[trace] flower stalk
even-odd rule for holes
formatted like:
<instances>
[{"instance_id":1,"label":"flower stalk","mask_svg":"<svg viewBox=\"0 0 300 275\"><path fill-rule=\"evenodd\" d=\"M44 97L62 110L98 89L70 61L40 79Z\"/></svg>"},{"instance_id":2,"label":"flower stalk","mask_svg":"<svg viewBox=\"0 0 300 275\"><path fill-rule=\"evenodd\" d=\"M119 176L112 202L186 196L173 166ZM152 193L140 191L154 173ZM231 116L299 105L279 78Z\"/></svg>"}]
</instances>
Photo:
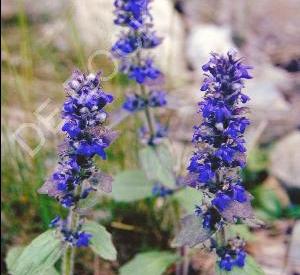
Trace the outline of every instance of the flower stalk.
<instances>
[{"instance_id":1,"label":"flower stalk","mask_svg":"<svg viewBox=\"0 0 300 275\"><path fill-rule=\"evenodd\" d=\"M195 144L195 151L190 160L188 168L188 175L185 180L187 185L201 191L203 195L201 205L196 206L195 215L189 215L183 219L183 228L179 235L177 244L193 246L209 239L211 240L211 249L217 252L218 258L217 263L222 270L230 271L236 266L243 269L246 259L246 254L244 250L245 242L238 237L231 239L226 239L226 226L245 220L253 220L254 216L251 205L251 195L246 191L241 178L240 171L246 164L246 151L244 135L246 129L250 122L246 116L248 108L241 106L249 100L248 96L243 93L244 80L252 78L247 71L252 67L243 64L242 59L237 59L235 51L229 51L226 56L212 53L210 60L202 68L205 73L205 78L201 90L205 93L203 101L199 103L200 111L203 119L200 125L194 127L193 143ZM186 231L190 233L188 227L202 225L202 231L196 232L191 239L186 238Z\"/></svg>"},{"instance_id":2,"label":"flower stalk","mask_svg":"<svg viewBox=\"0 0 300 275\"><path fill-rule=\"evenodd\" d=\"M146 127L142 127L140 131L142 142L152 146L159 142L160 138L164 137L166 133L165 129L156 122L152 110L154 108L166 106L165 92L159 89L158 85L162 77L162 73L154 66L153 59L149 56L145 54L146 50L152 49L156 47L161 43L162 39L156 36L156 32L152 30L153 25L149 7L150 1L139 0L135 1L116 0L114 4L116 17L114 21L116 25L123 27L125 31L121 33L120 38L116 41L111 50L114 57L121 61L120 71L128 76L128 78L135 81L139 88L136 92L128 94L122 107L129 112L135 113L143 110L146 120Z\"/></svg>"},{"instance_id":3,"label":"flower stalk","mask_svg":"<svg viewBox=\"0 0 300 275\"><path fill-rule=\"evenodd\" d=\"M104 108L105 106L113 101L112 95L105 93L100 86L100 73L87 75L75 69L69 81L66 82L65 89L67 94L67 98L63 106L62 115L64 122L62 129L66 134L64 142L59 149L59 161L57 167L54 172L39 190L40 193L45 194L56 199L61 205L70 211L66 220L58 216L50 222L50 227L55 228L65 247L62 270L64 275L73 275L74 269L75 248L88 247L92 236L89 232L82 230L85 220L79 209L79 202L87 198L90 193L100 191L111 192L112 188L112 178L99 170L96 166L93 159L96 155L100 156L103 160L107 159L105 150L113 142L116 137L116 133L107 129L104 125L108 115Z\"/></svg>"}]
</instances>

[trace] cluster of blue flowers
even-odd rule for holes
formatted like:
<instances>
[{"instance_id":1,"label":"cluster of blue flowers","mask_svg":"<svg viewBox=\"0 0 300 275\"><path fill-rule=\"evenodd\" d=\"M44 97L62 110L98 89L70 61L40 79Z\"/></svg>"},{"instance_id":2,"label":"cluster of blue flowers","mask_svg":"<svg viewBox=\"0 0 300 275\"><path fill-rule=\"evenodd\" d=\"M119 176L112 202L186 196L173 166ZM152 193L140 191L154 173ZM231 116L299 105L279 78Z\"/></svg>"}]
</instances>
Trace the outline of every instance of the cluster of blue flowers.
<instances>
[{"instance_id":1,"label":"cluster of blue flowers","mask_svg":"<svg viewBox=\"0 0 300 275\"><path fill-rule=\"evenodd\" d=\"M155 33L156 32L147 32L143 30L139 32L138 33L134 30L129 29L128 33L122 33L120 38L117 41L112 48L112 52L115 57L119 58L123 58L134 52L139 49L151 49L157 47L161 42L161 38L157 37Z\"/></svg>"},{"instance_id":2,"label":"cluster of blue flowers","mask_svg":"<svg viewBox=\"0 0 300 275\"><path fill-rule=\"evenodd\" d=\"M126 110L133 113L150 108L161 107L167 105L166 97L166 93L160 89L152 89L162 82L163 76L161 72L154 64L153 59L147 53L146 56L144 50L152 49L161 44L162 40L153 29L152 17L149 11L149 5L152 0L117 0L114 2L115 10L115 24L124 27L124 29L119 38L113 46L111 50L114 57L120 60L120 71L128 76L129 79L133 80L142 87L143 92L139 93L137 92L127 95L123 107ZM145 126L140 130L143 140L151 130L151 134L146 143L151 145L155 144L166 135L165 127L156 127L156 122L153 121L153 127ZM148 93L148 86L150 90Z\"/></svg>"},{"instance_id":3,"label":"cluster of blue flowers","mask_svg":"<svg viewBox=\"0 0 300 275\"><path fill-rule=\"evenodd\" d=\"M74 231L69 228L68 227L67 221L60 218L62 217L58 216L52 220L49 227L58 229L61 233L63 237L63 241L67 242L74 246L81 247L88 247L89 245L90 240L92 237L92 235L81 230L82 224L79 224L75 230Z\"/></svg>"},{"instance_id":4,"label":"cluster of blue flowers","mask_svg":"<svg viewBox=\"0 0 300 275\"><path fill-rule=\"evenodd\" d=\"M120 37L113 46L111 50L113 55L117 58L121 60L120 70L133 80L140 84L146 84L155 80L161 76L161 71L154 66L153 61L150 57L142 57L140 52L144 49L152 49L158 46L162 41L152 29L152 18L149 12L149 0L139 0L135 1L127 0L117 0L114 2L115 8L115 16L116 14L115 24L126 27L125 31L121 33ZM135 58L138 54L139 58Z\"/></svg>"},{"instance_id":5,"label":"cluster of blue flowers","mask_svg":"<svg viewBox=\"0 0 300 275\"><path fill-rule=\"evenodd\" d=\"M217 250L217 254L219 258L218 263L220 268L227 271L231 271L235 266L241 268L243 268L245 264L246 256L247 255L244 249L245 245L245 242L238 238L229 241L227 246L226 247L222 247Z\"/></svg>"},{"instance_id":6,"label":"cluster of blue flowers","mask_svg":"<svg viewBox=\"0 0 300 275\"><path fill-rule=\"evenodd\" d=\"M154 184L154 185L152 189L152 192L153 196L160 197L166 197L173 194L174 192L174 190L170 189L163 185L159 183L158 183Z\"/></svg>"},{"instance_id":7,"label":"cluster of blue flowers","mask_svg":"<svg viewBox=\"0 0 300 275\"><path fill-rule=\"evenodd\" d=\"M245 116L246 108L239 105L248 102L249 97L242 93L244 85L244 79L250 79L251 77L248 72L251 67L244 65L241 61L235 57L235 52L231 51L225 56L221 56L217 54L213 54L209 62L203 66L206 77L200 90L205 91L204 100L199 104L201 113L203 117L203 122L198 126L194 127L195 129L193 140L198 149L191 158L188 170L193 179L190 184L193 187L203 190L213 197L211 201L212 206L220 212L224 211L232 201L237 201L241 203L248 201L248 195L242 184L239 172L245 165L246 153L245 142L243 135L250 122Z\"/></svg>"},{"instance_id":8,"label":"cluster of blue flowers","mask_svg":"<svg viewBox=\"0 0 300 275\"><path fill-rule=\"evenodd\" d=\"M115 21L114 19L115 24L124 27L126 27L126 31L121 33L120 37L112 48L112 52L115 56L120 58L125 57L139 49L150 49L154 48L160 44L162 40L156 35L155 31L151 30L152 24L152 18L149 12L149 5L152 0L115 0L114 4L115 8L114 12L116 16Z\"/></svg>"},{"instance_id":9,"label":"cluster of blue flowers","mask_svg":"<svg viewBox=\"0 0 300 275\"><path fill-rule=\"evenodd\" d=\"M152 108L165 106L167 103L166 99L166 95L164 91L155 90L151 90L153 91L150 91L146 98L144 96L137 94L131 94L127 96L123 106L124 109L130 112L135 112L143 110L147 107L152 107Z\"/></svg>"},{"instance_id":10,"label":"cluster of blue flowers","mask_svg":"<svg viewBox=\"0 0 300 275\"><path fill-rule=\"evenodd\" d=\"M116 9L114 13L115 13L116 17L114 21L116 25L124 26L128 26L133 29L136 30L146 25L146 24L150 18L151 18L149 12L148 14L148 9L150 0L115 0L114 4Z\"/></svg>"},{"instance_id":11,"label":"cluster of blue flowers","mask_svg":"<svg viewBox=\"0 0 300 275\"><path fill-rule=\"evenodd\" d=\"M92 178L95 174L99 173L93 162L93 157L97 155L106 160L105 149L109 146L115 137L114 132L108 130L103 126L107 118L107 114L104 109L106 105L113 101L113 97L102 90L100 86L100 74L92 74L86 75L77 70L73 74L71 78L66 84L65 89L67 94L67 98L63 106L62 115L64 122L62 129L67 135L63 144L60 148L60 160L55 171L39 190L40 193L46 194L57 199L63 207L70 208L76 208L77 202L81 199L86 198L89 193L96 190L96 186L90 185L82 186L83 181ZM67 241L78 246L83 246L88 243L90 237L83 232L72 232L64 226L60 226L61 230ZM58 225L58 221L55 218L52 225ZM60 223L61 225L66 223Z\"/></svg>"},{"instance_id":12,"label":"cluster of blue flowers","mask_svg":"<svg viewBox=\"0 0 300 275\"><path fill-rule=\"evenodd\" d=\"M123 62L121 66L121 69L122 73L126 74L129 78L135 81L139 84L148 85L153 85L154 81L158 79L158 78L162 76L162 74L159 69L154 66L153 61L153 60L148 57L144 59L142 57L138 63L137 65L134 61L134 60L129 59L123 60Z\"/></svg>"},{"instance_id":13,"label":"cluster of blue flowers","mask_svg":"<svg viewBox=\"0 0 300 275\"><path fill-rule=\"evenodd\" d=\"M140 127L139 132L139 137L142 144L148 145L152 146L160 144L164 138L166 138L168 134L168 127L159 123L156 123L155 132L154 134L151 134L148 128L144 126Z\"/></svg>"},{"instance_id":14,"label":"cluster of blue flowers","mask_svg":"<svg viewBox=\"0 0 300 275\"><path fill-rule=\"evenodd\" d=\"M239 212L232 208L236 203L249 205L250 195L245 189L242 183L240 175L240 170L244 167L246 162L244 133L250 122L245 116L248 108L240 106L249 100L249 97L242 92L244 85L244 79L250 79L251 77L247 71L252 68L243 64L241 59L237 59L235 51L229 51L226 56L216 54L212 54L209 62L202 67L206 77L200 90L205 92L204 100L198 104L203 118L202 123L194 128L193 142L197 148L190 160L188 171L189 172L187 184L197 189L201 189L207 199L205 205L197 206L195 210L195 214L202 217L203 221L203 228L210 230L217 230L223 227L224 223L229 222L233 222L231 219L233 215L235 221L244 217L239 217ZM225 254L220 263L220 267L227 270L226 264L229 260L230 253ZM235 213L228 215L228 210L230 206ZM240 260L243 254L238 254L235 258Z\"/></svg>"}]
</instances>

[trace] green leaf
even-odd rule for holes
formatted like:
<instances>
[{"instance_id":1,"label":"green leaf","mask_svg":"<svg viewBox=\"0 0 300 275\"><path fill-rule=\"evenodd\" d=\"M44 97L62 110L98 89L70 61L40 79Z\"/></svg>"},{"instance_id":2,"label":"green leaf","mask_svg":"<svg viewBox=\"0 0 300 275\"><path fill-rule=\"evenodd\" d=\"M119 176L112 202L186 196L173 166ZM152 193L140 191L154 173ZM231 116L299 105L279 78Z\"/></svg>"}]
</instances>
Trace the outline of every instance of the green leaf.
<instances>
[{"instance_id":1,"label":"green leaf","mask_svg":"<svg viewBox=\"0 0 300 275\"><path fill-rule=\"evenodd\" d=\"M78 208L81 210L86 210L91 208L95 206L100 200L100 196L97 191L95 192L91 192L88 196L87 198L83 199L80 200L78 204Z\"/></svg>"},{"instance_id":2,"label":"green leaf","mask_svg":"<svg viewBox=\"0 0 300 275\"><path fill-rule=\"evenodd\" d=\"M175 163L174 158L169 149L167 145L165 144L161 144L156 147L155 148L159 158L163 166L167 168L170 171L172 171L174 167Z\"/></svg>"},{"instance_id":3,"label":"green leaf","mask_svg":"<svg viewBox=\"0 0 300 275\"><path fill-rule=\"evenodd\" d=\"M169 163L168 161L169 157L165 157L162 150L165 150L163 149L156 149L156 150L152 147L148 146L139 151L139 156L141 165L146 175L149 180L159 181L162 184L167 186L171 188L174 187L175 183L175 178Z\"/></svg>"},{"instance_id":4,"label":"green leaf","mask_svg":"<svg viewBox=\"0 0 300 275\"><path fill-rule=\"evenodd\" d=\"M146 198L152 196L152 192L153 184L147 179L145 175L142 171L134 170L125 171L118 174L115 178L113 184L113 188L112 195L115 200L125 202L130 202Z\"/></svg>"},{"instance_id":5,"label":"green leaf","mask_svg":"<svg viewBox=\"0 0 300 275\"><path fill-rule=\"evenodd\" d=\"M267 218L269 215L269 219L275 219L281 217L283 210L279 199L274 191L265 187L260 187L255 190L255 202L262 211L266 212L265 217L262 215L259 217L263 218Z\"/></svg>"},{"instance_id":6,"label":"green leaf","mask_svg":"<svg viewBox=\"0 0 300 275\"><path fill-rule=\"evenodd\" d=\"M152 251L138 254L130 261L120 268L120 275L141 275L139 274L148 275L159 275L163 274L166 269L179 258L175 253L167 252Z\"/></svg>"},{"instance_id":7,"label":"green leaf","mask_svg":"<svg viewBox=\"0 0 300 275\"><path fill-rule=\"evenodd\" d=\"M246 241L250 241L254 240L254 236L250 231L247 225L243 224L234 224L236 225L231 225L228 227L227 236L228 239L235 238L233 237L239 236L245 240Z\"/></svg>"},{"instance_id":8,"label":"green leaf","mask_svg":"<svg viewBox=\"0 0 300 275\"><path fill-rule=\"evenodd\" d=\"M259 209L255 210L255 216L260 219L264 221L271 221L276 220L276 216L275 218L274 215L273 215L261 208L262 209Z\"/></svg>"},{"instance_id":9,"label":"green leaf","mask_svg":"<svg viewBox=\"0 0 300 275\"><path fill-rule=\"evenodd\" d=\"M11 271L16 263L16 261L19 257L23 251L24 249L25 248L21 246L18 246L10 248L5 259L6 265L8 270Z\"/></svg>"},{"instance_id":10,"label":"green leaf","mask_svg":"<svg viewBox=\"0 0 300 275\"><path fill-rule=\"evenodd\" d=\"M284 215L289 218L296 219L300 219L300 205L292 205L288 206L288 207L284 209Z\"/></svg>"},{"instance_id":11,"label":"green leaf","mask_svg":"<svg viewBox=\"0 0 300 275\"><path fill-rule=\"evenodd\" d=\"M14 275L22 275L43 274L53 267L56 262L62 255L63 247L60 240L56 238L54 230L48 230L36 238L18 255L13 264L11 268L11 273ZM14 251L10 259L11 259L18 253L21 251Z\"/></svg>"},{"instance_id":12,"label":"green leaf","mask_svg":"<svg viewBox=\"0 0 300 275\"><path fill-rule=\"evenodd\" d=\"M13 270L12 272L13 267L16 263L17 260L21 254L24 250L25 247L19 246L15 246L17 247L12 247L8 252L5 261L6 261L6 265L9 273L10 274L14 275ZM42 273L41 272L38 274L36 275L60 275L54 267L51 267Z\"/></svg>"},{"instance_id":13,"label":"green leaf","mask_svg":"<svg viewBox=\"0 0 300 275\"><path fill-rule=\"evenodd\" d=\"M59 275L58 271L53 267L50 268L45 271L45 272L38 274L39 275Z\"/></svg>"},{"instance_id":14,"label":"green leaf","mask_svg":"<svg viewBox=\"0 0 300 275\"><path fill-rule=\"evenodd\" d=\"M249 153L247 160L247 167L250 171L255 172L260 172L268 169L268 155L267 151L261 148L253 148Z\"/></svg>"},{"instance_id":15,"label":"green leaf","mask_svg":"<svg viewBox=\"0 0 300 275\"><path fill-rule=\"evenodd\" d=\"M190 213L194 211L196 205L202 204L201 203L203 196L202 192L193 188L189 187L187 187L175 193L173 196L174 199L177 200L181 207L186 210L186 212Z\"/></svg>"},{"instance_id":16,"label":"green leaf","mask_svg":"<svg viewBox=\"0 0 300 275\"><path fill-rule=\"evenodd\" d=\"M235 266L231 271L226 271L222 269L218 266L218 263L216 266L216 275L242 275L240 274L247 275L263 275L265 274L263 270L261 268L251 256L247 255L245 263L245 267L241 268Z\"/></svg>"},{"instance_id":17,"label":"green leaf","mask_svg":"<svg viewBox=\"0 0 300 275\"><path fill-rule=\"evenodd\" d=\"M95 253L103 258L107 260L116 260L116 257L117 253L115 248L112 242L111 234L107 231L105 227L95 222L91 221L86 221L81 229L91 234L92 234L91 243L91 247L94 252Z\"/></svg>"}]
</instances>

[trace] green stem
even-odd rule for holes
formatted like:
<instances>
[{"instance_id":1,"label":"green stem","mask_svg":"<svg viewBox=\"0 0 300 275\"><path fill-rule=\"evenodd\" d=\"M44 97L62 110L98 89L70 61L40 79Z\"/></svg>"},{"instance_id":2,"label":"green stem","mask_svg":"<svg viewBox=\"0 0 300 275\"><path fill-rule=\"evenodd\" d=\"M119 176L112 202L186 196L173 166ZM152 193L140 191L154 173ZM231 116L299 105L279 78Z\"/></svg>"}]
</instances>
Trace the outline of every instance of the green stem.
<instances>
[{"instance_id":1,"label":"green stem","mask_svg":"<svg viewBox=\"0 0 300 275\"><path fill-rule=\"evenodd\" d=\"M74 265L75 251L75 247L71 245L67 244L67 246L64 253L63 262L63 275L73 275L74 273ZM77 229L79 218L79 214L75 212L76 206L76 204L74 207L69 210L68 220L69 226L68 226L70 231L73 232ZM81 188L82 187L78 186L74 193L75 193L75 197L76 196L81 193Z\"/></svg>"},{"instance_id":2,"label":"green stem","mask_svg":"<svg viewBox=\"0 0 300 275\"><path fill-rule=\"evenodd\" d=\"M146 119L151 136L154 136L155 134L155 127L153 121L153 119L150 108L147 106L145 109L145 113ZM140 85L142 95L144 96L148 95L146 93L145 87L144 85Z\"/></svg>"},{"instance_id":3,"label":"green stem","mask_svg":"<svg viewBox=\"0 0 300 275\"><path fill-rule=\"evenodd\" d=\"M217 239L218 245L222 246L226 245L227 241L226 236L226 230L224 226L219 230L221 231L218 231L216 235L217 235Z\"/></svg>"},{"instance_id":4,"label":"green stem","mask_svg":"<svg viewBox=\"0 0 300 275\"><path fill-rule=\"evenodd\" d=\"M73 275L74 271L74 264L75 248L73 246L69 245L68 246L67 248L66 248L63 260L63 274L66 275Z\"/></svg>"},{"instance_id":5,"label":"green stem","mask_svg":"<svg viewBox=\"0 0 300 275\"><path fill-rule=\"evenodd\" d=\"M65 251L63 259L63 275L73 275L74 273L74 265L75 247L73 246L68 244ZM78 218L76 213L75 213L73 209L70 209L69 216L69 222L70 226L69 227L72 232L77 226L77 222Z\"/></svg>"},{"instance_id":6,"label":"green stem","mask_svg":"<svg viewBox=\"0 0 300 275\"><path fill-rule=\"evenodd\" d=\"M150 108L147 106L145 109L145 113L146 119L150 133L152 137L155 135L155 124L153 122L153 117ZM141 93L145 98L147 95L146 89L144 85L140 84L140 89ZM141 63L141 54L140 50L138 50L137 55L137 59L139 66Z\"/></svg>"}]
</instances>

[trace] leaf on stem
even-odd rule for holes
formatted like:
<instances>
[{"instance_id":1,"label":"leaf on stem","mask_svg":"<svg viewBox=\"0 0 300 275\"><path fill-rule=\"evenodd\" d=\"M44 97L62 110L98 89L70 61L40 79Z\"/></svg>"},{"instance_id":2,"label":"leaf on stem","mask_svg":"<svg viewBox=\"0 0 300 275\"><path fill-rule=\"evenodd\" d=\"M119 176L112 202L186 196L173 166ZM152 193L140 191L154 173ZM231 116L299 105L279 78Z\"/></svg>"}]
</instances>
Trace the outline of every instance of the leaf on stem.
<instances>
[{"instance_id":1,"label":"leaf on stem","mask_svg":"<svg viewBox=\"0 0 300 275\"><path fill-rule=\"evenodd\" d=\"M175 177L172 171L172 163L169 163L172 161L172 157L166 155L166 149L163 149L158 146L155 150L152 146L148 146L139 151L139 156L141 165L148 179L160 182L162 184L172 188L175 186Z\"/></svg>"},{"instance_id":2,"label":"leaf on stem","mask_svg":"<svg viewBox=\"0 0 300 275\"><path fill-rule=\"evenodd\" d=\"M52 269L57 260L61 257L64 248L61 242L55 235L55 230L48 230L34 239L29 245L22 249L17 247L17 250L13 250L7 258L8 268L13 275L22 275L43 274L47 274L48 271Z\"/></svg>"},{"instance_id":3,"label":"leaf on stem","mask_svg":"<svg viewBox=\"0 0 300 275\"><path fill-rule=\"evenodd\" d=\"M82 230L92 235L92 237L90 241L90 246L94 253L98 255L104 259L113 261L117 259L116 258L117 253L112 241L111 234L107 231L105 227L93 221L86 221L82 227Z\"/></svg>"},{"instance_id":4,"label":"leaf on stem","mask_svg":"<svg viewBox=\"0 0 300 275\"><path fill-rule=\"evenodd\" d=\"M137 275L141 274L146 275L160 275L164 273L166 269L178 259L178 256L174 253L170 252L158 251L152 251L150 252L140 253L136 255L133 259L120 268L120 275Z\"/></svg>"},{"instance_id":5,"label":"leaf on stem","mask_svg":"<svg viewBox=\"0 0 300 275\"><path fill-rule=\"evenodd\" d=\"M229 206L225 208L226 209L220 212L220 213L225 220L230 223L235 223L235 222L237 218L244 219L254 219L254 213L251 204L252 197L251 194L247 193L247 201L241 203L237 201L232 201L229 205Z\"/></svg>"},{"instance_id":6,"label":"leaf on stem","mask_svg":"<svg viewBox=\"0 0 300 275\"><path fill-rule=\"evenodd\" d=\"M143 172L138 170L127 170L129 171L124 171L115 176L113 184L113 188L112 195L115 200L125 202L130 202L146 198L152 196L152 192L153 184L148 180Z\"/></svg>"},{"instance_id":7,"label":"leaf on stem","mask_svg":"<svg viewBox=\"0 0 300 275\"><path fill-rule=\"evenodd\" d=\"M192 215L188 215L181 220L181 225L182 223L181 229L179 233L175 238L172 243L172 247L179 247L187 245L185 246L193 247L205 241L210 238L211 235L215 232L204 228L203 227L203 220L201 216Z\"/></svg>"}]
</instances>

